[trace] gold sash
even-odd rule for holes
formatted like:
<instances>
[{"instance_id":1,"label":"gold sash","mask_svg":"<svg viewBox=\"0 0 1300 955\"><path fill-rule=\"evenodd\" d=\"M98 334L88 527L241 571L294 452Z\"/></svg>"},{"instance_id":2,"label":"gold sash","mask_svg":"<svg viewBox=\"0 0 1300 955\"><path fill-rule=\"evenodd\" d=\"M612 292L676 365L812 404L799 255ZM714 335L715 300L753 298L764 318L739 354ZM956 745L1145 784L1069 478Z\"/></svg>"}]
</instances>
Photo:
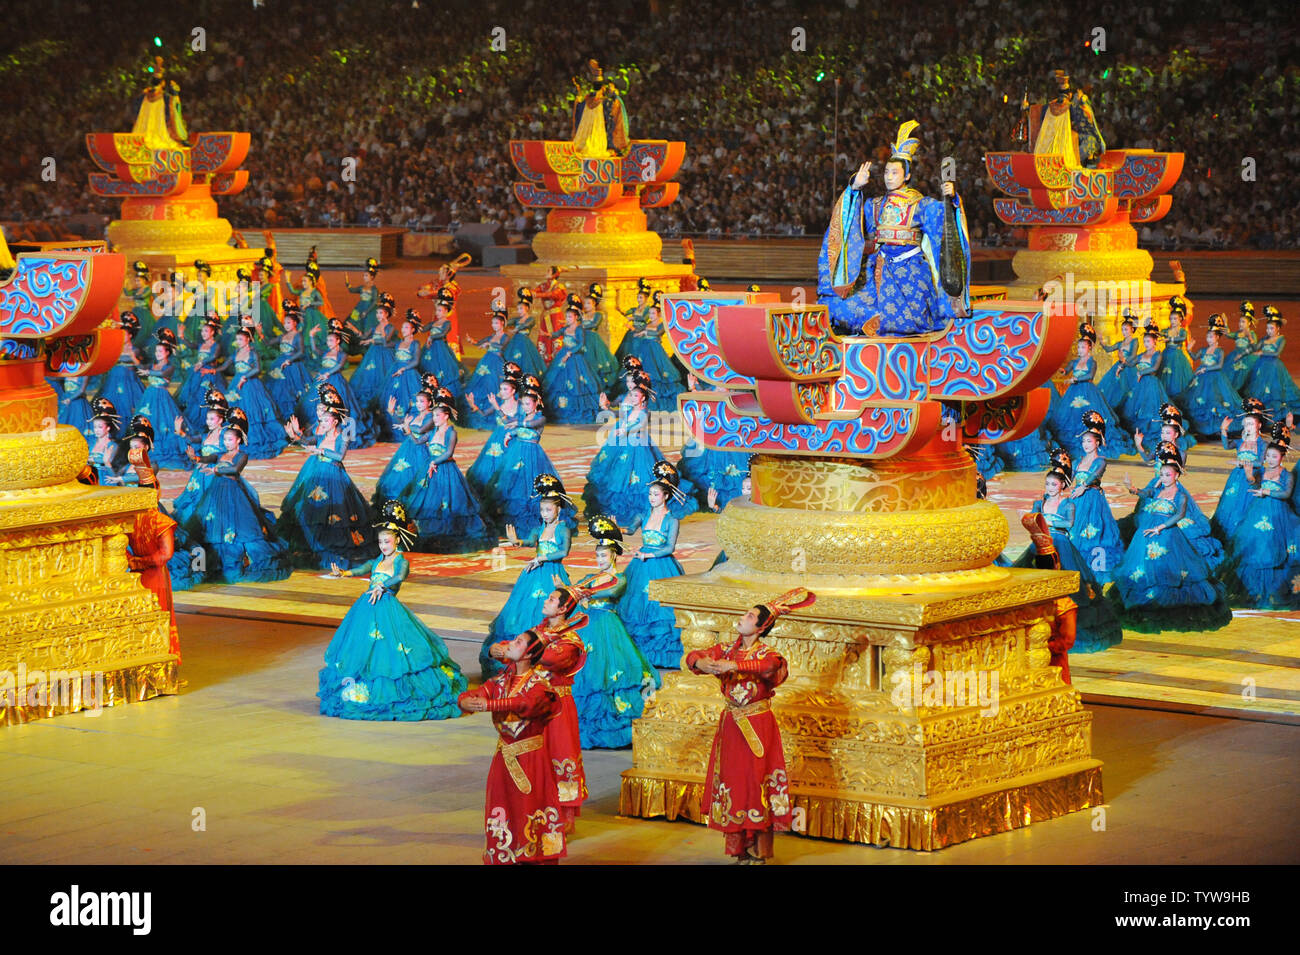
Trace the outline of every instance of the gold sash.
<instances>
[{"instance_id":1,"label":"gold sash","mask_svg":"<svg viewBox=\"0 0 1300 955\"><path fill-rule=\"evenodd\" d=\"M518 761L519 756L540 749L543 744L543 737L539 735L509 744L503 744L499 738L497 750L502 755L506 768L519 791L523 794L530 794L532 787L531 783Z\"/></svg>"},{"instance_id":2,"label":"gold sash","mask_svg":"<svg viewBox=\"0 0 1300 955\"><path fill-rule=\"evenodd\" d=\"M747 743L753 755L757 758L762 758L764 754L764 748L748 718L771 710L771 699L766 699L755 703L743 706L728 705L728 710Z\"/></svg>"}]
</instances>

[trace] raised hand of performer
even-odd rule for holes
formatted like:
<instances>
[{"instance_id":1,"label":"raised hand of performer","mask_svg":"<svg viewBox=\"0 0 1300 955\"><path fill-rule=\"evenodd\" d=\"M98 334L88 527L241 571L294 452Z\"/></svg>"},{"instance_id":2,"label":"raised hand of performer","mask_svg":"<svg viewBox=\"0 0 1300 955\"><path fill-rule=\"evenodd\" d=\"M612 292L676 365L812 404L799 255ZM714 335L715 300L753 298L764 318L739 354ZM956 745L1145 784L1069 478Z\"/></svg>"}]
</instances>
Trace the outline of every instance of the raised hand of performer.
<instances>
[{"instance_id":1,"label":"raised hand of performer","mask_svg":"<svg viewBox=\"0 0 1300 955\"><path fill-rule=\"evenodd\" d=\"M514 524L505 524L505 532L507 540L507 546L516 547L521 546Z\"/></svg>"},{"instance_id":2,"label":"raised hand of performer","mask_svg":"<svg viewBox=\"0 0 1300 955\"><path fill-rule=\"evenodd\" d=\"M870 175L870 170L872 165L872 161L866 161L860 165L853 178L851 186L855 189L861 189L868 183Z\"/></svg>"}]
</instances>

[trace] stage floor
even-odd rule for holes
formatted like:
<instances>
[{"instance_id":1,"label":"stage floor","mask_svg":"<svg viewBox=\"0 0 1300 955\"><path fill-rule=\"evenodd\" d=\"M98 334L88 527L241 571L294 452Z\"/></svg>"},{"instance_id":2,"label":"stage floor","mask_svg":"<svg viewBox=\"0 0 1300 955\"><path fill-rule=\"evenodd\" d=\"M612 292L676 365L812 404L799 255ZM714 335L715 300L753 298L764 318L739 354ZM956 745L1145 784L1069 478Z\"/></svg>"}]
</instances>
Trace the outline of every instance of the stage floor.
<instances>
[{"instance_id":1,"label":"stage floor","mask_svg":"<svg viewBox=\"0 0 1300 955\"><path fill-rule=\"evenodd\" d=\"M483 843L483 785L496 737L485 713L440 723L369 723L320 717L313 692L330 627L188 615L182 617L185 684L179 696L4 729L0 767L0 859L7 863L479 863ZM1300 727L1108 706L1094 707L1093 752L1104 764L1105 830L1094 832L1094 809L930 854L850 845L788 835L776 838L777 862L791 864L1094 863L1292 863L1300 861L1300 824L1293 809L1300 786ZM721 836L693 823L624 819L617 815L619 773L631 765L630 750L584 753L591 794L570 847L569 862L593 864L724 863ZM474 673L478 638L447 637L459 665Z\"/></svg>"}]
</instances>

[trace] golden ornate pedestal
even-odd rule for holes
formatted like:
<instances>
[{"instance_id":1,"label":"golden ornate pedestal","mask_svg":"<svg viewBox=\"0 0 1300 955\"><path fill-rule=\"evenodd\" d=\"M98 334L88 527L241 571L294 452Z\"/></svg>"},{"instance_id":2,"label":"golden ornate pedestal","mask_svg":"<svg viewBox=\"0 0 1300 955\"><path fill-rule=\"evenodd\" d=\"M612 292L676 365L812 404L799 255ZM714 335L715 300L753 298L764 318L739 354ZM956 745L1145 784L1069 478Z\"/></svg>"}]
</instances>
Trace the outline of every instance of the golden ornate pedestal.
<instances>
[{"instance_id":1,"label":"golden ornate pedestal","mask_svg":"<svg viewBox=\"0 0 1300 955\"><path fill-rule=\"evenodd\" d=\"M930 851L1102 803L1100 763L1091 757L1091 717L1051 661L1048 646L1060 599L1078 587L1077 573L991 567L1007 538L1006 522L992 505L973 500L973 468L965 456L932 455L929 459L879 464L757 456L751 467L757 503L732 502L719 518L719 539L730 560L709 573L653 582L650 596L675 608L687 652L734 638L736 622L751 606L795 585L817 593L816 605L781 619L768 639L789 662L790 678L777 692L773 708L782 729L797 833L839 840ZM634 768L624 774L619 810L626 815L705 821L704 774L722 703L715 678L684 672L672 673L633 729Z\"/></svg>"}]
</instances>

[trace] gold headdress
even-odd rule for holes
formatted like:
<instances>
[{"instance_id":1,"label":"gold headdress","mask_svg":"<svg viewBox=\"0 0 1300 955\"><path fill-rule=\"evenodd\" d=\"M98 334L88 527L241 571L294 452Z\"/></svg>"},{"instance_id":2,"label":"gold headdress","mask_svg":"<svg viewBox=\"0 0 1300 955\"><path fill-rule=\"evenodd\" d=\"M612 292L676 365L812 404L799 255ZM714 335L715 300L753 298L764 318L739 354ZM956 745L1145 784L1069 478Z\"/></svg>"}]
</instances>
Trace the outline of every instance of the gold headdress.
<instances>
[{"instance_id":1,"label":"gold headdress","mask_svg":"<svg viewBox=\"0 0 1300 955\"><path fill-rule=\"evenodd\" d=\"M911 135L919 126L918 121L910 120L900 125L896 138L891 147L890 159L904 159L910 166L920 145L920 140Z\"/></svg>"}]
</instances>

